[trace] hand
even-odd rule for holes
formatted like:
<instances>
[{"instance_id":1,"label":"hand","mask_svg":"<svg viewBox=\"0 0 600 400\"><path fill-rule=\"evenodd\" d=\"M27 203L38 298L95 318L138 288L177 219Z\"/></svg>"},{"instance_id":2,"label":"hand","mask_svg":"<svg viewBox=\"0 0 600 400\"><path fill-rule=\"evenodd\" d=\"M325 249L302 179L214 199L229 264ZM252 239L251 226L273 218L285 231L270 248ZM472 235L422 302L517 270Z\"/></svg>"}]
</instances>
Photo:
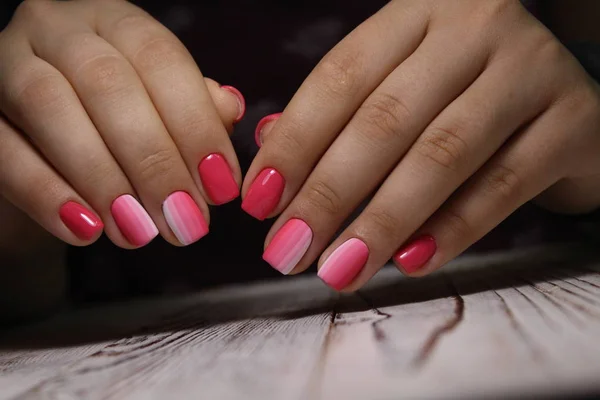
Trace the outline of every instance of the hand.
<instances>
[{"instance_id":1,"label":"hand","mask_svg":"<svg viewBox=\"0 0 600 400\"><path fill-rule=\"evenodd\" d=\"M241 179L240 169L228 134L244 112L243 98L238 91L203 78L192 57L174 35L143 11L127 2L92 0L72 2L30 0L22 3L8 27L0 33L0 109L4 117L0 119L0 193L55 236L72 245L88 245L98 238L104 227L109 238L120 247L133 248L145 245L159 233L173 245L188 245L208 233L208 204L222 204L238 196Z\"/></svg>"},{"instance_id":2,"label":"hand","mask_svg":"<svg viewBox=\"0 0 600 400\"><path fill-rule=\"evenodd\" d=\"M334 289L357 290L391 258L408 275L419 276L432 272L461 253L524 203L534 198L552 209L567 212L585 212L600 206L600 97L598 87L554 36L515 0L470 1L395 0L357 28L327 54L302 85L281 116L272 117L257 128L259 142L264 142L245 179L243 209L260 220L281 213L267 238L264 259L284 274L304 271L319 255L319 276ZM373 193L373 197L355 220L328 246L329 242L352 212Z\"/></svg>"}]
</instances>

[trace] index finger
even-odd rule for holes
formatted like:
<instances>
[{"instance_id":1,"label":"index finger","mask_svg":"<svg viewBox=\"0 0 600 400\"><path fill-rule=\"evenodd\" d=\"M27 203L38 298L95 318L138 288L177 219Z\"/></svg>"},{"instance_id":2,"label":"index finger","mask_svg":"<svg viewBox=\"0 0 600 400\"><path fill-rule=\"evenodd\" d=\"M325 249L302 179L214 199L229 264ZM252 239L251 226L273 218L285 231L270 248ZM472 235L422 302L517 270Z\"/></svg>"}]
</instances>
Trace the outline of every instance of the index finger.
<instances>
[{"instance_id":1,"label":"index finger","mask_svg":"<svg viewBox=\"0 0 600 400\"><path fill-rule=\"evenodd\" d=\"M388 74L417 48L425 35L429 14L424 2L396 1L389 4L353 31L323 58L301 86L273 128L247 173L242 190L244 200L241 208L257 219L262 220L283 210L298 191L314 166L365 99L385 78ZM381 40L385 31L386 41Z\"/></svg>"}]
</instances>

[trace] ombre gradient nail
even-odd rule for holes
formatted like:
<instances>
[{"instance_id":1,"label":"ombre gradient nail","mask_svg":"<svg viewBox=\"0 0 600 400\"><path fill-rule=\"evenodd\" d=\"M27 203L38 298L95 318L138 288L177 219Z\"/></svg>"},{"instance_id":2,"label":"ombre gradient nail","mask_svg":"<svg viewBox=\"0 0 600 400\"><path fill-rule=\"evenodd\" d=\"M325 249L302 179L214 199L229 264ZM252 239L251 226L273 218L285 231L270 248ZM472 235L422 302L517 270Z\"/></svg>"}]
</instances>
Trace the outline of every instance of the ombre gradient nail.
<instances>
[{"instance_id":1,"label":"ombre gradient nail","mask_svg":"<svg viewBox=\"0 0 600 400\"><path fill-rule=\"evenodd\" d=\"M195 242L207 234L209 230L207 224L201 211L195 202L188 193L181 191L173 193L167 197L162 206L164 216L170 228L180 243L184 245L188 245Z\"/></svg>"},{"instance_id":2,"label":"ombre gradient nail","mask_svg":"<svg viewBox=\"0 0 600 400\"><path fill-rule=\"evenodd\" d=\"M149 215L137 200L132 195L122 195L113 202L111 207L111 211L114 219L121 232L132 245L140 247L147 244L158 235L159 231Z\"/></svg>"},{"instance_id":3,"label":"ombre gradient nail","mask_svg":"<svg viewBox=\"0 0 600 400\"><path fill-rule=\"evenodd\" d=\"M290 273L302 258L310 246L313 236L311 228L303 221L299 219L291 219L283 225L275 235L269 244L263 255L263 259L267 262L274 268L285 275Z\"/></svg>"},{"instance_id":4,"label":"ombre gradient nail","mask_svg":"<svg viewBox=\"0 0 600 400\"><path fill-rule=\"evenodd\" d=\"M350 284L362 269L366 263L369 255L369 250L366 244L362 240L355 238L351 238L338 247L326 260L319 270L318 275L327 285L339 291Z\"/></svg>"}]
</instances>

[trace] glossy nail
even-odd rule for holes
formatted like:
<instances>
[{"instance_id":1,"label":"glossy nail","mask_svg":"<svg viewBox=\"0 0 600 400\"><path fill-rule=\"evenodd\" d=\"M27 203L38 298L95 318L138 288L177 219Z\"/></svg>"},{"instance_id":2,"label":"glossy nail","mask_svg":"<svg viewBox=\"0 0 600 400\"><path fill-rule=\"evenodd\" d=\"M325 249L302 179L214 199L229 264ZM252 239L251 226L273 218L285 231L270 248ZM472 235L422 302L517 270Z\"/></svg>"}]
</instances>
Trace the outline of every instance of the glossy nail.
<instances>
[{"instance_id":1,"label":"glossy nail","mask_svg":"<svg viewBox=\"0 0 600 400\"><path fill-rule=\"evenodd\" d=\"M262 139L262 133L265 126L266 125L271 122L277 120L283 114L281 113L276 113L264 117L259 121L256 127L255 132L255 141L258 147L261 147L263 142Z\"/></svg>"},{"instance_id":2,"label":"glossy nail","mask_svg":"<svg viewBox=\"0 0 600 400\"><path fill-rule=\"evenodd\" d=\"M167 197L162 206L164 216L167 223L180 243L184 245L188 245L195 242L207 234L209 230L205 219L201 211L195 202L188 193L181 191L173 193Z\"/></svg>"},{"instance_id":3,"label":"glossy nail","mask_svg":"<svg viewBox=\"0 0 600 400\"><path fill-rule=\"evenodd\" d=\"M285 186L285 181L283 177L279 172L272 168L267 168L262 171L255 179L249 189L245 198L242 203L242 209L252 216L261 221L268 217L278 205Z\"/></svg>"},{"instance_id":4,"label":"glossy nail","mask_svg":"<svg viewBox=\"0 0 600 400\"><path fill-rule=\"evenodd\" d=\"M432 236L427 235L418 238L396 252L393 258L395 262L401 266L407 273L411 273L420 269L432 258L436 251L437 247L435 240Z\"/></svg>"},{"instance_id":5,"label":"glossy nail","mask_svg":"<svg viewBox=\"0 0 600 400\"><path fill-rule=\"evenodd\" d=\"M350 284L362 269L366 263L369 255L369 250L366 244L362 240L355 238L351 238L338 247L326 260L318 271L318 276L328 285L336 290L340 290Z\"/></svg>"},{"instance_id":6,"label":"glossy nail","mask_svg":"<svg viewBox=\"0 0 600 400\"><path fill-rule=\"evenodd\" d=\"M111 207L111 211L114 219L121 232L132 245L140 247L147 244L158 235L159 231L149 215L137 200L132 195L122 195L113 202Z\"/></svg>"},{"instance_id":7,"label":"glossy nail","mask_svg":"<svg viewBox=\"0 0 600 400\"><path fill-rule=\"evenodd\" d=\"M102 231L104 226L101 220L93 213L85 207L80 204L73 201L69 201L61 206L59 213L61 219L68 229L72 231L79 239L87 241L95 237L98 233Z\"/></svg>"},{"instance_id":8,"label":"glossy nail","mask_svg":"<svg viewBox=\"0 0 600 400\"><path fill-rule=\"evenodd\" d=\"M199 163L198 167L199 175L206 193L214 204L218 205L226 203L238 197L239 195L239 188L234 178L229 165L222 155L215 153L207 156Z\"/></svg>"},{"instance_id":9,"label":"glossy nail","mask_svg":"<svg viewBox=\"0 0 600 400\"><path fill-rule=\"evenodd\" d=\"M233 86L225 85L220 87L222 88L221 89L225 90L235 95L238 103L238 114L234 121L234 124L240 122L243 118L245 114L246 110L246 104L245 99L241 92Z\"/></svg>"},{"instance_id":10,"label":"glossy nail","mask_svg":"<svg viewBox=\"0 0 600 400\"><path fill-rule=\"evenodd\" d=\"M291 219L283 225L275 235L269 244L263 255L263 259L267 262L274 268L285 275L289 274L303 257L311 243L313 235L311 228L303 221L299 219Z\"/></svg>"}]
</instances>

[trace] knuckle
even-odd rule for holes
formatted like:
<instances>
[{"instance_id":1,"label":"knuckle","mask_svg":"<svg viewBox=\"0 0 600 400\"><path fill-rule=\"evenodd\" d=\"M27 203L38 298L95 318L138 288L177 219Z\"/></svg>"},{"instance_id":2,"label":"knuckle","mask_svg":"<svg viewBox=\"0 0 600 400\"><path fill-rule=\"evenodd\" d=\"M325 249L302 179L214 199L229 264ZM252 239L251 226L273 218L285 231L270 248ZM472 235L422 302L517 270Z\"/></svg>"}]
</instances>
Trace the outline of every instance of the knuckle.
<instances>
[{"instance_id":1,"label":"knuckle","mask_svg":"<svg viewBox=\"0 0 600 400\"><path fill-rule=\"evenodd\" d=\"M452 232L454 237L459 238L462 240L474 237L474 231L471 225L466 218L462 216L459 212L455 210L451 207L447 207L440 211L440 215L441 225Z\"/></svg>"},{"instance_id":2,"label":"knuckle","mask_svg":"<svg viewBox=\"0 0 600 400\"><path fill-rule=\"evenodd\" d=\"M38 21L42 22L48 20L48 13L50 12L54 2L43 0L26 0L21 2L15 11L13 19L19 21L21 20L26 21L29 23L34 23Z\"/></svg>"},{"instance_id":3,"label":"knuckle","mask_svg":"<svg viewBox=\"0 0 600 400\"><path fill-rule=\"evenodd\" d=\"M166 69L175 65L180 65L187 61L187 52L182 44L172 38L163 36L160 36L147 41L137 50L132 58L134 65L143 73L151 74Z\"/></svg>"},{"instance_id":4,"label":"knuckle","mask_svg":"<svg viewBox=\"0 0 600 400\"><path fill-rule=\"evenodd\" d=\"M332 186L324 180L319 180L314 182L308 186L305 195L306 202L311 209L319 210L329 215L337 215L341 212L342 200L340 196Z\"/></svg>"},{"instance_id":5,"label":"knuckle","mask_svg":"<svg viewBox=\"0 0 600 400\"><path fill-rule=\"evenodd\" d=\"M298 133L303 131L302 127L290 125L292 126L279 127L279 125L276 133L272 131L269 135L269 144L273 143L273 146L279 150L277 150L279 154L290 154L299 156L306 153L305 150L306 147Z\"/></svg>"},{"instance_id":6,"label":"knuckle","mask_svg":"<svg viewBox=\"0 0 600 400\"><path fill-rule=\"evenodd\" d=\"M441 127L432 127L426 131L416 143L415 148L419 154L445 170L456 171L460 169L465 161L468 150L468 145L459 135L460 129L457 125L451 128Z\"/></svg>"},{"instance_id":7,"label":"knuckle","mask_svg":"<svg viewBox=\"0 0 600 400\"><path fill-rule=\"evenodd\" d=\"M146 30L150 27L154 26L155 22L149 15L138 9L122 13L119 17L114 20L110 26L111 31L116 32L122 32L127 33L133 30Z\"/></svg>"},{"instance_id":8,"label":"knuckle","mask_svg":"<svg viewBox=\"0 0 600 400\"><path fill-rule=\"evenodd\" d=\"M398 139L403 139L407 131L402 127L407 125L411 119L411 112L405 103L397 96L387 93L378 93L372 95L357 112L356 119L359 125L359 131L377 141L385 145L390 141L394 141Z\"/></svg>"},{"instance_id":9,"label":"knuckle","mask_svg":"<svg viewBox=\"0 0 600 400\"><path fill-rule=\"evenodd\" d=\"M336 98L345 98L354 96L359 92L364 80L363 75L364 67L359 54L351 52L345 53L343 52L329 53L319 64L316 71L323 85L325 93L331 97Z\"/></svg>"},{"instance_id":10,"label":"knuckle","mask_svg":"<svg viewBox=\"0 0 600 400\"><path fill-rule=\"evenodd\" d=\"M155 150L144 156L139 163L139 175L142 182L145 182L152 179L163 178L172 173L176 165L176 158L172 151L168 149L155 149Z\"/></svg>"},{"instance_id":11,"label":"knuckle","mask_svg":"<svg viewBox=\"0 0 600 400\"><path fill-rule=\"evenodd\" d=\"M502 165L494 165L481 176L487 192L495 196L499 196L504 199L511 199L518 194L521 186L520 179L517 174L512 168Z\"/></svg>"},{"instance_id":12,"label":"knuckle","mask_svg":"<svg viewBox=\"0 0 600 400\"><path fill-rule=\"evenodd\" d=\"M126 61L117 55L109 54L102 54L93 57L81 63L76 70L75 75L75 79L81 83L85 91L95 96L97 95L107 97L127 89L131 86L130 75L127 69Z\"/></svg>"},{"instance_id":13,"label":"knuckle","mask_svg":"<svg viewBox=\"0 0 600 400\"><path fill-rule=\"evenodd\" d=\"M379 236L384 237L388 240L388 239L393 242L397 242L401 241L400 235L403 224L398 217L386 209L380 208L376 209L365 209L364 216L366 221L373 226Z\"/></svg>"},{"instance_id":14,"label":"knuckle","mask_svg":"<svg viewBox=\"0 0 600 400\"><path fill-rule=\"evenodd\" d=\"M520 7L519 0L489 0L491 1L479 2L478 13L483 21L495 21L504 16L510 14L516 10Z\"/></svg>"},{"instance_id":15,"label":"knuckle","mask_svg":"<svg viewBox=\"0 0 600 400\"><path fill-rule=\"evenodd\" d=\"M59 114L68 108L68 100L65 94L61 89L62 85L62 77L56 74L46 74L29 79L26 79L24 85L14 90L14 102L17 108L23 113L39 112Z\"/></svg>"}]
</instances>

